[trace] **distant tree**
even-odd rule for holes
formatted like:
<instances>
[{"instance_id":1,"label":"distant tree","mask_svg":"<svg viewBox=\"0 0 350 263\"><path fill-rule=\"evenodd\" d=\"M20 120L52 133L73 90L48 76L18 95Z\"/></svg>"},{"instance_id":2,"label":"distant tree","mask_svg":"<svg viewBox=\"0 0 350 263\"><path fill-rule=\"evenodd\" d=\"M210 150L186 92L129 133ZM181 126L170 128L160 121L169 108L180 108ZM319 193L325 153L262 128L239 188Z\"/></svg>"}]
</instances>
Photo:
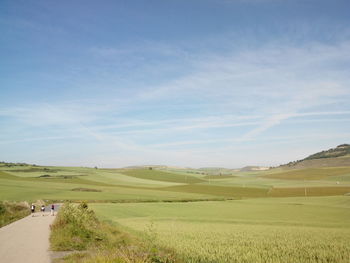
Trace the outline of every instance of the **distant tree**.
<instances>
[{"instance_id":1,"label":"distant tree","mask_svg":"<svg viewBox=\"0 0 350 263\"><path fill-rule=\"evenodd\" d=\"M150 167L149 166L149 170L152 170L154 168Z\"/></svg>"},{"instance_id":2,"label":"distant tree","mask_svg":"<svg viewBox=\"0 0 350 263\"><path fill-rule=\"evenodd\" d=\"M96 167L95 165L94 169L98 169L97 165Z\"/></svg>"}]
</instances>

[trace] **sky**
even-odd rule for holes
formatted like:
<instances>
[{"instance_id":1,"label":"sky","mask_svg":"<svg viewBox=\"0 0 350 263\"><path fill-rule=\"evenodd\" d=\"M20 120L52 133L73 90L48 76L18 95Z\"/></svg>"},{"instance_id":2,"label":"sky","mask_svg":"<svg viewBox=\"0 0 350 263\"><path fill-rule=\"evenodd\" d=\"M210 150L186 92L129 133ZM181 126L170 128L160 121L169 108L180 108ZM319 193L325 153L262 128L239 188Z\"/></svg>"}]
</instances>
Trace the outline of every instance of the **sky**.
<instances>
[{"instance_id":1,"label":"sky","mask_svg":"<svg viewBox=\"0 0 350 263\"><path fill-rule=\"evenodd\" d=\"M172 0L104 0L98 1L0 0L0 161L32 163L46 165L116 167L156 164L191 167L220 167L235 168L250 165L274 166L303 158L321 150L325 150L350 141L350 2L346 0Z\"/></svg>"}]
</instances>

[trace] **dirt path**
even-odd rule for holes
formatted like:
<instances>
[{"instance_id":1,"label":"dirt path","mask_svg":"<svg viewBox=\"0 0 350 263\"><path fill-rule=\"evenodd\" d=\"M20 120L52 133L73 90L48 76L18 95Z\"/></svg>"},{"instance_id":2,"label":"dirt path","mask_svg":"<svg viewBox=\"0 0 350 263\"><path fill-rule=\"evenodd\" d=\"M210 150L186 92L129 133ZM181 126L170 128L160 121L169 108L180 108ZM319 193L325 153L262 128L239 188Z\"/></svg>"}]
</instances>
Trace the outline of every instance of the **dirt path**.
<instances>
[{"instance_id":1,"label":"dirt path","mask_svg":"<svg viewBox=\"0 0 350 263\"><path fill-rule=\"evenodd\" d=\"M49 263L50 261L49 242L50 226L53 222L55 216L51 216L47 211L43 217L41 213L35 213L34 216L29 216L4 227L0 228L0 262L13 263Z\"/></svg>"}]
</instances>

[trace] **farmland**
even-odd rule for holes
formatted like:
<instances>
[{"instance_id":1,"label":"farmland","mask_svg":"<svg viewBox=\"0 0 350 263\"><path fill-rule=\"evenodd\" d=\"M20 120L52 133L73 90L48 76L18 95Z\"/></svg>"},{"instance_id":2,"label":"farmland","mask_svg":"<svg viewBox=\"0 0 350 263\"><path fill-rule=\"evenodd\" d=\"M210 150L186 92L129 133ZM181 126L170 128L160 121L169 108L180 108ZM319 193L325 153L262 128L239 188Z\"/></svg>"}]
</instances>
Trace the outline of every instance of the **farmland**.
<instances>
[{"instance_id":1,"label":"farmland","mask_svg":"<svg viewBox=\"0 0 350 263\"><path fill-rule=\"evenodd\" d=\"M95 202L152 201L231 199L267 197L318 196L343 195L350 192L350 169L346 167L330 167L314 169L288 170L278 168L273 170L253 172L234 172L229 175L220 175L201 172L196 172L183 170L165 169L98 169L79 167L10 166L1 165L0 170L0 200L33 201L38 199L51 200L70 200Z\"/></svg>"},{"instance_id":2,"label":"farmland","mask_svg":"<svg viewBox=\"0 0 350 263\"><path fill-rule=\"evenodd\" d=\"M350 223L348 219L350 215L350 197L317 197L315 198L293 198L255 199L220 202L212 202L145 204L96 204L92 206L102 219L109 220L123 226L131 231L154 237L154 242L161 246L173 249L179 254L186 258L186 262L331 262L345 263L350 261Z\"/></svg>"},{"instance_id":3,"label":"farmland","mask_svg":"<svg viewBox=\"0 0 350 263\"><path fill-rule=\"evenodd\" d=\"M325 262L344 263L350 261L350 221L350 172L349 167L327 167L292 169L281 167L264 171L243 171L207 169L203 170L160 167L156 168L138 167L126 169L100 169L80 167L57 167L25 165L2 165L0 167L0 200L25 201L45 200L62 202L66 200L76 202L87 201L99 218L139 238L167 251L172 251L185 262L311 262Z\"/></svg>"}]
</instances>

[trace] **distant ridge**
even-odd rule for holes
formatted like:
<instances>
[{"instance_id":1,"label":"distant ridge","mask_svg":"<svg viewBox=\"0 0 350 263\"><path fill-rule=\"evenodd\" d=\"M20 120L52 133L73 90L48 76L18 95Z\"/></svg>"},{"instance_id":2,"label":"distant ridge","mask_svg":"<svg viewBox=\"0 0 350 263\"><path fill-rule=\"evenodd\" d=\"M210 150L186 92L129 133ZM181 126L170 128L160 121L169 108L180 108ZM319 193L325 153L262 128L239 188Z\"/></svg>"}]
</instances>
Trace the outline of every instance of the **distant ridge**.
<instances>
[{"instance_id":1,"label":"distant ridge","mask_svg":"<svg viewBox=\"0 0 350 263\"><path fill-rule=\"evenodd\" d=\"M336 147L313 154L301 160L294 161L284 165L281 165L280 167L296 169L303 168L326 167L333 167L350 166L350 144L341 144Z\"/></svg>"},{"instance_id":2,"label":"distant ridge","mask_svg":"<svg viewBox=\"0 0 350 263\"><path fill-rule=\"evenodd\" d=\"M309 160L325 158L331 158L345 156L349 154L350 154L350 145L348 144L342 144L334 148L324 151L319 152L311 155L305 158L304 160Z\"/></svg>"},{"instance_id":3,"label":"distant ridge","mask_svg":"<svg viewBox=\"0 0 350 263\"><path fill-rule=\"evenodd\" d=\"M240 171L263 171L271 169L269 167L257 166L246 166L242 168L241 167Z\"/></svg>"},{"instance_id":4,"label":"distant ridge","mask_svg":"<svg viewBox=\"0 0 350 263\"><path fill-rule=\"evenodd\" d=\"M172 169L183 170L192 169L194 168L184 167L177 166L159 165L133 165L135 166L131 166L123 167L123 169L160 169L158 170L167 169Z\"/></svg>"}]
</instances>

